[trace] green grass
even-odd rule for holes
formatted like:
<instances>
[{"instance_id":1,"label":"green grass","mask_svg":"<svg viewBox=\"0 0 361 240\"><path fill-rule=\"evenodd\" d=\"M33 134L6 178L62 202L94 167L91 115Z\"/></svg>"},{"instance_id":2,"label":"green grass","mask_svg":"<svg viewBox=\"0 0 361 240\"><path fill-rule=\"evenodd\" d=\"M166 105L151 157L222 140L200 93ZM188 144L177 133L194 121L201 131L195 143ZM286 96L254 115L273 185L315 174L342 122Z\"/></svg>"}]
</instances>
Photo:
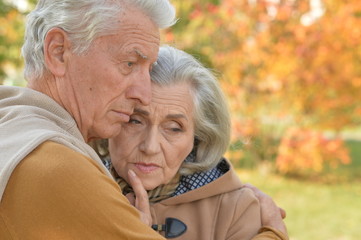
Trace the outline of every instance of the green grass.
<instances>
[{"instance_id":1,"label":"green grass","mask_svg":"<svg viewBox=\"0 0 361 240\"><path fill-rule=\"evenodd\" d=\"M325 176L333 176L331 181L327 180L323 181L314 181L311 179L292 179L277 175L272 172L270 165L262 165L255 169L238 169L239 176L243 182L249 182L258 187L265 192L273 197L277 204L286 210L287 216L285 220L291 240L361 240L361 170L361 142L353 141L346 141L350 151L352 163L348 165L342 165L335 169L329 169L322 173Z\"/></svg>"},{"instance_id":2,"label":"green grass","mask_svg":"<svg viewBox=\"0 0 361 240\"><path fill-rule=\"evenodd\" d=\"M330 185L322 183L303 182L270 174L266 174L255 170L239 170L239 176L243 182L249 182L258 187L268 194L272 196L279 206L283 207L287 212L287 216L285 220L291 240L361 240L360 226L361 222L361 184L354 182L335 184Z\"/></svg>"},{"instance_id":3,"label":"green grass","mask_svg":"<svg viewBox=\"0 0 361 240\"><path fill-rule=\"evenodd\" d=\"M341 166L335 170L336 174L344 176L347 176L348 179L352 181L356 181L361 182L361 142L357 141L355 141L349 140L351 141L346 141L346 145L349 149L350 155L352 160L351 164Z\"/></svg>"}]
</instances>

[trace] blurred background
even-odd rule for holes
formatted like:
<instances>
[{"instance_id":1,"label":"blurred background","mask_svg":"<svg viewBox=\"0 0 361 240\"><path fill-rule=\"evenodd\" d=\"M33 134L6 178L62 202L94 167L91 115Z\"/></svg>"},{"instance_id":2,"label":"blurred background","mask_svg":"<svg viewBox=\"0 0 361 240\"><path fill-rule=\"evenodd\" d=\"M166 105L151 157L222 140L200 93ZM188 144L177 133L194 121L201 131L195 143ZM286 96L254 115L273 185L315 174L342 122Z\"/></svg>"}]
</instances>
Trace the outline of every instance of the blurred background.
<instances>
[{"instance_id":1,"label":"blurred background","mask_svg":"<svg viewBox=\"0 0 361 240\"><path fill-rule=\"evenodd\" d=\"M287 212L286 222L291 240L361 240L360 226L361 219L361 0L171 0L176 6L179 20L175 26L162 32L162 42L182 49L194 55L216 74L228 98L233 124L232 141L227 156L237 168L242 182L251 182L273 197ZM0 0L0 85L26 86L22 73L23 61L20 56L20 49L23 41L24 23L26 13L35 6L37 0Z\"/></svg>"}]
</instances>

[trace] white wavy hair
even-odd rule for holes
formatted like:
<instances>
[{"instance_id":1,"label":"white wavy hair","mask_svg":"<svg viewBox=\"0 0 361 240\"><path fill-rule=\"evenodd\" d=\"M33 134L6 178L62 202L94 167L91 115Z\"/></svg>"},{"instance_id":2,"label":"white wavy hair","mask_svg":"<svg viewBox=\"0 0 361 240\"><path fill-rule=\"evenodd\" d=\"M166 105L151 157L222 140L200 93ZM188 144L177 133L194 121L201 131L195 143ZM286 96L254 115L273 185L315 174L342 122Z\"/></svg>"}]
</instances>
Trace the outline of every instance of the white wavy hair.
<instances>
[{"instance_id":1,"label":"white wavy hair","mask_svg":"<svg viewBox=\"0 0 361 240\"><path fill-rule=\"evenodd\" d=\"M190 84L193 96L194 108L195 138L195 145L191 154L195 154L195 159L189 157L192 161L184 161L180 169L180 175L186 175L201 171L205 171L210 169L218 164L222 158L229 145L231 126L230 115L226 99L218 82L214 74L191 55L185 52L169 46L161 46L159 53L157 63L153 68L151 72L151 78L153 83L161 86L173 85L182 82L186 82Z\"/></svg>"},{"instance_id":2,"label":"white wavy hair","mask_svg":"<svg viewBox=\"0 0 361 240\"><path fill-rule=\"evenodd\" d=\"M25 63L24 75L26 79L33 78L38 78L42 76L46 70L43 50L45 37L49 30L56 27L60 28L67 32L73 45L73 50L75 54L82 54L89 48L93 40L101 36L109 35L119 29L119 24L115 24L118 20L121 12L125 6L133 6L139 9L145 14L160 28L166 28L175 24L175 10L168 0L39 0L36 7L27 17L25 36L25 41L22 49L22 53Z\"/></svg>"}]
</instances>

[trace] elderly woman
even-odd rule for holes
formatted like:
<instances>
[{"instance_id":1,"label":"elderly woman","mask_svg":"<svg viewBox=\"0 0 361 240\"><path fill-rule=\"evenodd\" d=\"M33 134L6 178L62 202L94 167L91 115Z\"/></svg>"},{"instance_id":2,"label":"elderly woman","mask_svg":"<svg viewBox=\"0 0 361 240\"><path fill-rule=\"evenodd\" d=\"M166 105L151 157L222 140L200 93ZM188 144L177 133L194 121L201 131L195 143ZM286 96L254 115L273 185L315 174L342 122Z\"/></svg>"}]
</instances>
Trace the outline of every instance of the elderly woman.
<instances>
[{"instance_id":1,"label":"elderly woman","mask_svg":"<svg viewBox=\"0 0 361 240\"><path fill-rule=\"evenodd\" d=\"M260 204L253 191L243 185L228 160L222 157L228 146L230 138L230 118L225 98L217 81L210 71L205 68L190 55L174 48L165 46L160 49L158 60L151 73L152 83L152 100L149 106L136 106L134 112L130 117L129 122L122 124L122 132L114 138L109 139L109 154L102 152L107 156L104 161L115 177L125 195L133 192L131 185L135 174L139 179L147 192L150 205L152 227L167 238L188 239L250 239L256 235L255 239L288 239L282 232L286 232L280 215L277 220L282 222L278 230L269 226L262 226Z\"/></svg>"}]
</instances>

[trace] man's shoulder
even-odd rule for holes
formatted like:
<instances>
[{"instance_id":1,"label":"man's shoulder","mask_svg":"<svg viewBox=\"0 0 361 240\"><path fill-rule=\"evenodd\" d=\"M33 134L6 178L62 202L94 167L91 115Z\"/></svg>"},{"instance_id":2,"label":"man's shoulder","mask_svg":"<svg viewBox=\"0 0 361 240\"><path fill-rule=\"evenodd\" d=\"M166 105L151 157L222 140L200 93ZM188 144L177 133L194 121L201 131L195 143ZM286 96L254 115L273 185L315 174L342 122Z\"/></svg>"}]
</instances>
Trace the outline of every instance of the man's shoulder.
<instances>
[{"instance_id":1,"label":"man's shoulder","mask_svg":"<svg viewBox=\"0 0 361 240\"><path fill-rule=\"evenodd\" d=\"M11 188L17 181L22 186L25 192L32 188L32 194L36 191L38 196L41 195L45 198L51 198L52 193L56 192L57 194L67 196L71 199L77 199L79 193L83 191L85 195L92 193L105 184L117 185L94 160L64 145L50 141L46 141L38 146L19 163L13 172L10 178L7 189Z\"/></svg>"},{"instance_id":2,"label":"man's shoulder","mask_svg":"<svg viewBox=\"0 0 361 240\"><path fill-rule=\"evenodd\" d=\"M40 161L53 162L58 159L67 160L71 161L73 158L77 158L91 159L84 155L60 143L55 142L51 141L45 141L34 149L24 160L29 158L32 159Z\"/></svg>"},{"instance_id":3,"label":"man's shoulder","mask_svg":"<svg viewBox=\"0 0 361 240\"><path fill-rule=\"evenodd\" d=\"M69 156L82 156L86 157L83 154L79 153L68 147L60 143L55 142L51 141L45 141L33 150L29 155L31 156L38 155L36 156L43 155L47 156L48 155L65 158Z\"/></svg>"},{"instance_id":4,"label":"man's shoulder","mask_svg":"<svg viewBox=\"0 0 361 240\"><path fill-rule=\"evenodd\" d=\"M51 141L46 141L34 149L28 156L23 159L17 168L20 168L26 171L37 172L44 176L45 173L50 173L57 174L65 173L68 175L72 174L77 175L82 172L103 171L98 164L92 159L62 144Z\"/></svg>"},{"instance_id":5,"label":"man's shoulder","mask_svg":"<svg viewBox=\"0 0 361 240\"><path fill-rule=\"evenodd\" d=\"M79 154L79 153L60 143L55 142L51 141L45 141L36 148L34 150L31 154L40 154L38 153L45 154L51 154L68 155L68 154L72 155L76 154L75 155Z\"/></svg>"}]
</instances>

